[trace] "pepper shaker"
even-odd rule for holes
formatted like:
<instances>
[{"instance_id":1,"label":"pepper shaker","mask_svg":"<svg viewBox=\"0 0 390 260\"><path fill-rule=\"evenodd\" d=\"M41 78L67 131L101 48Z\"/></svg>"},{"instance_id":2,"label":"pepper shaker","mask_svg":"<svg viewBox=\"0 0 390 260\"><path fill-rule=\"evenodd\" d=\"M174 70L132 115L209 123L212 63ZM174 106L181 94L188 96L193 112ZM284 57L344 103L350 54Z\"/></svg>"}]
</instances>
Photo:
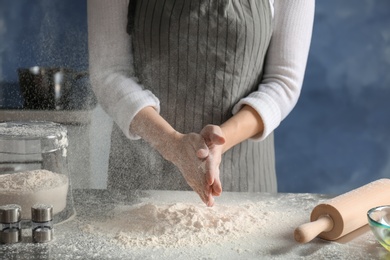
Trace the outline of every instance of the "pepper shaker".
<instances>
[{"instance_id":1,"label":"pepper shaker","mask_svg":"<svg viewBox=\"0 0 390 260\"><path fill-rule=\"evenodd\" d=\"M52 205L40 204L35 204L31 209L32 232L32 236L33 242L38 243L45 243L51 241L53 238L53 209Z\"/></svg>"},{"instance_id":2,"label":"pepper shaker","mask_svg":"<svg viewBox=\"0 0 390 260\"><path fill-rule=\"evenodd\" d=\"M10 244L20 242L22 233L21 224L21 206L14 204L9 204L0 207L0 243L5 244Z\"/></svg>"}]
</instances>

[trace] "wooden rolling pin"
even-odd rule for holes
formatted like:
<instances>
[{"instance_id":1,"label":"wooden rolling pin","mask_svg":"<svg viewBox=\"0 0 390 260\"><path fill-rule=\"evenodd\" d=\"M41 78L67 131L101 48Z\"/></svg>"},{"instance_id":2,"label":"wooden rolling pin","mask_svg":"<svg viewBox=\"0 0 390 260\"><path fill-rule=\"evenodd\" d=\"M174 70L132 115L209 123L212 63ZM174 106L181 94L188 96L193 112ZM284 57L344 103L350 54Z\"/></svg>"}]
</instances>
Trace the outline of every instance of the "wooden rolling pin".
<instances>
[{"instance_id":1,"label":"wooden rolling pin","mask_svg":"<svg viewBox=\"0 0 390 260\"><path fill-rule=\"evenodd\" d=\"M297 228L294 233L294 237L297 242L304 243L308 242L318 236L319 237L328 240L335 240L367 224L367 211L374 207L384 205L390 205L390 179L380 179L336 197L318 205L311 211L310 222L302 225Z\"/></svg>"}]
</instances>

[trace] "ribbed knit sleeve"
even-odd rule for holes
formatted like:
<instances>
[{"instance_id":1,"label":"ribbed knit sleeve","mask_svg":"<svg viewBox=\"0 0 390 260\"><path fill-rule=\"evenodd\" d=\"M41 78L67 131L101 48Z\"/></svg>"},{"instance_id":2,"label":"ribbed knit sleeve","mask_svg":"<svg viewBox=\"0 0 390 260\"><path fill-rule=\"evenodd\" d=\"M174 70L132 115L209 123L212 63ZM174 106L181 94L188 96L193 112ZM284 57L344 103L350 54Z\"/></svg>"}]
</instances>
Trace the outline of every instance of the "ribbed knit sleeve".
<instances>
[{"instance_id":1,"label":"ribbed knit sleeve","mask_svg":"<svg viewBox=\"0 0 390 260\"><path fill-rule=\"evenodd\" d=\"M99 102L103 108L114 120L129 139L138 139L139 137L131 133L129 129L130 124L135 115L142 109L148 106L152 106L159 112L160 108L159 101L151 92L143 88L134 76L133 60L132 55L131 37L126 33L128 4L129 0L88 0L88 30L89 62L90 78L93 90L96 95Z\"/></svg>"},{"instance_id":2,"label":"ribbed knit sleeve","mask_svg":"<svg viewBox=\"0 0 390 260\"><path fill-rule=\"evenodd\" d=\"M274 26L273 33L265 62L263 79L257 90L241 100L236 104L233 110L233 114L237 113L243 105L248 105L254 108L258 112L262 119L264 124L264 130L262 134L253 138L256 140L263 140L270 134L291 111L296 104L301 91L310 46L314 16L314 9L315 5L314 0L295 0L291 1L279 0L274 0Z\"/></svg>"}]
</instances>

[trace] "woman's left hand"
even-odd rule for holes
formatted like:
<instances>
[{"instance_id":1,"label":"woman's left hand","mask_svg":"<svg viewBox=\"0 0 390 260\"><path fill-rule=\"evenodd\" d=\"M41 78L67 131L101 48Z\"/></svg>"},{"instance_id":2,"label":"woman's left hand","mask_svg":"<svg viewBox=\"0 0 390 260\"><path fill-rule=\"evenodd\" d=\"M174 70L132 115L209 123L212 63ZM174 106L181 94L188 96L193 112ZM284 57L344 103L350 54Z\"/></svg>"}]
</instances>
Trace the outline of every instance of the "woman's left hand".
<instances>
[{"instance_id":1,"label":"woman's left hand","mask_svg":"<svg viewBox=\"0 0 390 260\"><path fill-rule=\"evenodd\" d=\"M223 149L223 145L225 142L225 138L223 133L221 127L214 125L207 125L201 130L200 134L204 139L209 149L209 154L205 161L206 180L208 185L210 185L213 196L219 196L222 191L222 185L220 179L220 172L219 167L222 159Z\"/></svg>"}]
</instances>

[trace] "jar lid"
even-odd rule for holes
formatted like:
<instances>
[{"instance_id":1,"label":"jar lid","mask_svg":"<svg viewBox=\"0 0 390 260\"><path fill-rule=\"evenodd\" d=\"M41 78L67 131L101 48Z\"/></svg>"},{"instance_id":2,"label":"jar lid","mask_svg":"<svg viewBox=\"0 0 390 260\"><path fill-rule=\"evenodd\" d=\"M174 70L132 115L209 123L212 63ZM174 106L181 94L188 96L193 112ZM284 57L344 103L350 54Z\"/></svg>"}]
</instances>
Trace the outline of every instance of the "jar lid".
<instances>
[{"instance_id":1,"label":"jar lid","mask_svg":"<svg viewBox=\"0 0 390 260\"><path fill-rule=\"evenodd\" d=\"M0 123L0 153L15 154L38 154L50 152L67 147L68 145L67 131L66 127L58 123L42 121L12 121L8 122Z\"/></svg>"},{"instance_id":2,"label":"jar lid","mask_svg":"<svg viewBox=\"0 0 390 260\"><path fill-rule=\"evenodd\" d=\"M20 221L21 219L21 208L19 205L13 204L7 204L9 205L0 206L0 223L15 223Z\"/></svg>"},{"instance_id":3,"label":"jar lid","mask_svg":"<svg viewBox=\"0 0 390 260\"><path fill-rule=\"evenodd\" d=\"M53 209L52 205L42 204L36 204L32 206L31 211L31 220L35 222L47 222L52 220L53 216Z\"/></svg>"}]
</instances>

